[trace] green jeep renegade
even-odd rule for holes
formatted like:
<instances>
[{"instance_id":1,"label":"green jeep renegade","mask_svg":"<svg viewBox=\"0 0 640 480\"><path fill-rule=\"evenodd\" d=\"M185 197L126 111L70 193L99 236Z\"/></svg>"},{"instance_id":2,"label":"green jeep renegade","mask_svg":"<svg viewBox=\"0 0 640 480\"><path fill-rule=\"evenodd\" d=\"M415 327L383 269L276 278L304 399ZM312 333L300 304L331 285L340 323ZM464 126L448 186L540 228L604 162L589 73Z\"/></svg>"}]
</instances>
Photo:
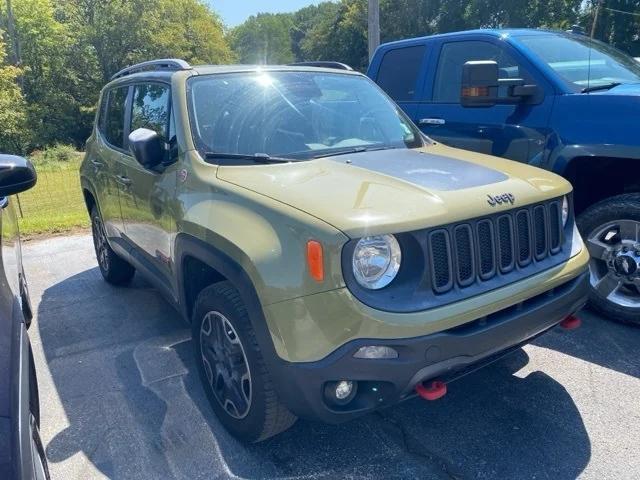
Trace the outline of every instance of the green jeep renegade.
<instances>
[{"instance_id":1,"label":"green jeep renegade","mask_svg":"<svg viewBox=\"0 0 640 480\"><path fill-rule=\"evenodd\" d=\"M248 441L261 441L290 427L298 416L339 423L418 394L431 400L444 394L447 382L519 346L561 322L575 327L574 313L586 303L588 254L574 224L570 184L556 174L514 162L447 147L430 141L372 81L344 66L191 66L180 60L157 60L121 70L104 89L81 171L82 188L91 215L98 266L108 283L124 284L139 270L191 324L196 359L207 395L221 422L236 436Z\"/></svg>"}]
</instances>

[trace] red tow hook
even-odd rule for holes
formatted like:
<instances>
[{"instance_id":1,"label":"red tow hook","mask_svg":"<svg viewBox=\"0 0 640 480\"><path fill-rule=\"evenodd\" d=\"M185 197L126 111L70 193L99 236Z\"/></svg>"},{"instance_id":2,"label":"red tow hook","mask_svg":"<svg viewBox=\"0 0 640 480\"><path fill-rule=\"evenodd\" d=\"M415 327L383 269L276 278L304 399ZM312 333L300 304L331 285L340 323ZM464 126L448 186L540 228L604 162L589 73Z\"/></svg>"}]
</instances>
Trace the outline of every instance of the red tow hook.
<instances>
[{"instance_id":1,"label":"red tow hook","mask_svg":"<svg viewBox=\"0 0 640 480\"><path fill-rule=\"evenodd\" d=\"M574 315L569 315L569 316L564 319L564 320L560 322L560 326L565 329L568 330L573 330L579 328L581 325L581 319Z\"/></svg>"},{"instance_id":2,"label":"red tow hook","mask_svg":"<svg viewBox=\"0 0 640 480\"><path fill-rule=\"evenodd\" d=\"M426 386L422 383L417 384L415 388L416 393L423 399L431 401L436 400L444 396L447 392L447 388L446 383L437 380L432 382Z\"/></svg>"}]
</instances>

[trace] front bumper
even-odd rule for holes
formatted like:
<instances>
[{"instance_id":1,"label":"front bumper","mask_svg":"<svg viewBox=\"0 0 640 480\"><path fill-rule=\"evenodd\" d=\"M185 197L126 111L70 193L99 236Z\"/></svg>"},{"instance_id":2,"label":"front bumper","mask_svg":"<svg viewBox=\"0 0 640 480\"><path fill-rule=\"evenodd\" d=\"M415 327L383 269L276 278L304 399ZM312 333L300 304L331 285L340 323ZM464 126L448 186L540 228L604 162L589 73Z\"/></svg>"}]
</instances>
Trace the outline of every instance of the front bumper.
<instances>
[{"instance_id":1,"label":"front bumper","mask_svg":"<svg viewBox=\"0 0 640 480\"><path fill-rule=\"evenodd\" d=\"M570 314L580 309L586 302L589 284L588 272L584 272L565 283L499 311L460 326L425 336L393 340L359 339L347 343L323 359L312 362L287 362L281 359L270 366L279 397L291 411L300 417L318 419L332 423L346 421L379 407L391 405L412 396L416 384L434 378L450 379L463 370L482 364L514 349L556 325ZM334 405L324 395L325 384L344 379L356 381L358 385L357 395L346 405ZM364 345L388 345L399 352L398 359L376 360L354 358L353 354Z\"/></svg>"}]
</instances>

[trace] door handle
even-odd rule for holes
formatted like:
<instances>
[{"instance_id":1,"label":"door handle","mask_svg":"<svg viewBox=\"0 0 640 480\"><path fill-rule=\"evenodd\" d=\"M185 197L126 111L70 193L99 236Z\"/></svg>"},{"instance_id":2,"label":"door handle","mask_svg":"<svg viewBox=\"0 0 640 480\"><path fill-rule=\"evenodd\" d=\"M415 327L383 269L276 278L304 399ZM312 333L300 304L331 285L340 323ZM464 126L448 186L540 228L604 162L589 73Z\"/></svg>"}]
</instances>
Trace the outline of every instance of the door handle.
<instances>
[{"instance_id":1,"label":"door handle","mask_svg":"<svg viewBox=\"0 0 640 480\"><path fill-rule=\"evenodd\" d=\"M422 125L435 125L435 126L439 125L443 125L446 123L444 119L440 118L424 118L419 120L419 124Z\"/></svg>"},{"instance_id":2,"label":"door handle","mask_svg":"<svg viewBox=\"0 0 640 480\"><path fill-rule=\"evenodd\" d=\"M92 163L94 167L99 168L103 166L103 163L96 160L91 160L91 164Z\"/></svg>"},{"instance_id":3,"label":"door handle","mask_svg":"<svg viewBox=\"0 0 640 480\"><path fill-rule=\"evenodd\" d=\"M127 186L131 185L132 181L128 177L121 175L116 175L116 178L119 183L125 186Z\"/></svg>"}]
</instances>

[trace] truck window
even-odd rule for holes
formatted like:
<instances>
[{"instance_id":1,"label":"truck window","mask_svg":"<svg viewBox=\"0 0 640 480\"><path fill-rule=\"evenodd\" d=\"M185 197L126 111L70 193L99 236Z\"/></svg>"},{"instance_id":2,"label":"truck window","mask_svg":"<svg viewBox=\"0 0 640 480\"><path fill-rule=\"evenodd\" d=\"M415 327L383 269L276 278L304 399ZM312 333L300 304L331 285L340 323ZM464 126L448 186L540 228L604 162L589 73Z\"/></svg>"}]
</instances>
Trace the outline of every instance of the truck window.
<instances>
[{"instance_id":1,"label":"truck window","mask_svg":"<svg viewBox=\"0 0 640 480\"><path fill-rule=\"evenodd\" d=\"M500 78L530 78L518 65L508 52L494 44L482 41L463 41L446 43L442 47L437 68L433 92L433 101L441 103L460 103L461 80L463 65L468 61L493 60L498 63Z\"/></svg>"},{"instance_id":2,"label":"truck window","mask_svg":"<svg viewBox=\"0 0 640 480\"><path fill-rule=\"evenodd\" d=\"M414 100L415 95L416 85L419 73L423 63L425 48L424 44L416 46L394 49L389 51L383 56L377 77L377 84L392 98L398 102Z\"/></svg>"}]
</instances>

